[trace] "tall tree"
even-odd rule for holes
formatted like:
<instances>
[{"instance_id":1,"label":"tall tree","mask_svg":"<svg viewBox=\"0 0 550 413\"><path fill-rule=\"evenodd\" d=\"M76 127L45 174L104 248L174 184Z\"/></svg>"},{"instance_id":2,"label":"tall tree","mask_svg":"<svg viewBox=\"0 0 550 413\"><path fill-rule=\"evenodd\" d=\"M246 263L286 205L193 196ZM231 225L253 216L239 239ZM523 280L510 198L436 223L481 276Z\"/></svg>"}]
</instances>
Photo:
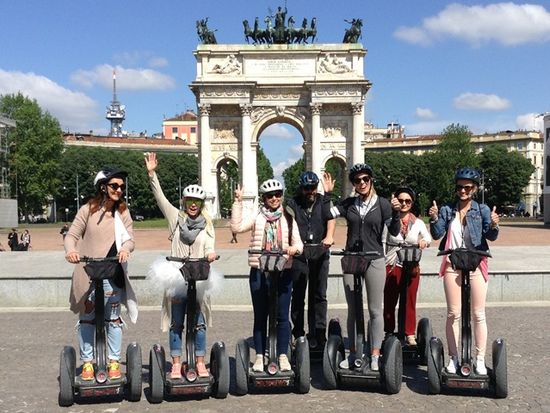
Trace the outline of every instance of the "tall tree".
<instances>
[{"instance_id":1,"label":"tall tree","mask_svg":"<svg viewBox=\"0 0 550 413\"><path fill-rule=\"evenodd\" d=\"M266 156L261 147L257 147L257 169L258 183L260 184L266 180L274 177L273 169L269 160ZM242 174L247 173L243 169Z\"/></svg>"},{"instance_id":2,"label":"tall tree","mask_svg":"<svg viewBox=\"0 0 550 413\"><path fill-rule=\"evenodd\" d=\"M303 158L301 158L292 165L283 171L282 175L284 180L285 190L285 198L291 198L297 194L299 189L299 177L301 173L305 171L305 163Z\"/></svg>"},{"instance_id":3,"label":"tall tree","mask_svg":"<svg viewBox=\"0 0 550 413\"><path fill-rule=\"evenodd\" d=\"M235 188L239 181L238 178L238 168L235 162L231 160L229 160L221 165L218 177L218 187L220 203L220 210L222 217L229 216L233 200L233 195Z\"/></svg>"},{"instance_id":4,"label":"tall tree","mask_svg":"<svg viewBox=\"0 0 550 413\"><path fill-rule=\"evenodd\" d=\"M0 112L15 120L17 124L14 133L10 134L10 152L9 159L13 185L12 192L17 194L19 210L26 216L33 214L40 214L44 212L44 208L57 193L59 187L58 172L60 159L63 148L62 132L58 121L47 112L43 111L36 101L22 95L22 93L0 96Z\"/></svg>"},{"instance_id":5,"label":"tall tree","mask_svg":"<svg viewBox=\"0 0 550 413\"><path fill-rule=\"evenodd\" d=\"M483 173L483 184L485 191L482 195L486 203L491 206L495 205L499 208L509 205L516 205L521 199L523 194L522 191L528 185L531 174L536 170L531 162L516 151L508 151L505 145L499 144L493 144L486 146L480 156L480 167Z\"/></svg>"}]
</instances>

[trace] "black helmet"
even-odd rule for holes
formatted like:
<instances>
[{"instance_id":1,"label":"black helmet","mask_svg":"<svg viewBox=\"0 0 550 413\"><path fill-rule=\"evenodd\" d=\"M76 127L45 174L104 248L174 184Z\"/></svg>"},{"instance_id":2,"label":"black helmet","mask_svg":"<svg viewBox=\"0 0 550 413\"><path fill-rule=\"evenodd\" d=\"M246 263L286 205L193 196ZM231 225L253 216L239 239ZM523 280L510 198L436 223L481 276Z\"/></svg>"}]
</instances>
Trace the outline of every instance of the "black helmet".
<instances>
[{"instance_id":1,"label":"black helmet","mask_svg":"<svg viewBox=\"0 0 550 413\"><path fill-rule=\"evenodd\" d=\"M111 179L116 177L124 179L128 176L127 172L115 167L105 167L98 172L94 180L94 186L98 191L101 185L107 183Z\"/></svg>"},{"instance_id":2,"label":"black helmet","mask_svg":"<svg viewBox=\"0 0 550 413\"><path fill-rule=\"evenodd\" d=\"M396 198L401 193L408 193L411 198L413 203L415 202L416 196L416 195L413 189L409 187L405 186L403 187L401 187L395 190L394 195Z\"/></svg>"},{"instance_id":3,"label":"black helmet","mask_svg":"<svg viewBox=\"0 0 550 413\"><path fill-rule=\"evenodd\" d=\"M299 180L299 186L302 187L308 187L317 186L319 182L319 178L318 178L317 174L311 171L305 171L300 175Z\"/></svg>"},{"instance_id":4,"label":"black helmet","mask_svg":"<svg viewBox=\"0 0 550 413\"><path fill-rule=\"evenodd\" d=\"M464 167L459 169L458 169L455 175L455 182L456 182L461 179L465 179L473 181L476 185L479 185L480 179L480 174L478 170L474 168L470 167Z\"/></svg>"},{"instance_id":5,"label":"black helmet","mask_svg":"<svg viewBox=\"0 0 550 413\"><path fill-rule=\"evenodd\" d=\"M372 168L367 164L363 163L359 163L354 165L350 168L349 175L349 180L352 181L357 174L361 173L365 173L369 175L372 179L374 177L373 174Z\"/></svg>"}]
</instances>

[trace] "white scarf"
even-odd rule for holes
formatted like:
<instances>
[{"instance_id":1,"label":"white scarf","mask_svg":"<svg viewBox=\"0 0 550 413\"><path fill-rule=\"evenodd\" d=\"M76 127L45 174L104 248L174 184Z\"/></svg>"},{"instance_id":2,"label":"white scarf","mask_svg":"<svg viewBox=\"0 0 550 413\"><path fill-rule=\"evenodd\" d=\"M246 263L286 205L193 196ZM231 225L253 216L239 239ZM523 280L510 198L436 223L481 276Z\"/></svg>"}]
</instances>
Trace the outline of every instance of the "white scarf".
<instances>
[{"instance_id":1,"label":"white scarf","mask_svg":"<svg viewBox=\"0 0 550 413\"><path fill-rule=\"evenodd\" d=\"M131 239L130 235L126 229L119 212L115 211L114 225L115 233L115 240L117 251L120 251L122 244L127 241Z\"/></svg>"}]
</instances>

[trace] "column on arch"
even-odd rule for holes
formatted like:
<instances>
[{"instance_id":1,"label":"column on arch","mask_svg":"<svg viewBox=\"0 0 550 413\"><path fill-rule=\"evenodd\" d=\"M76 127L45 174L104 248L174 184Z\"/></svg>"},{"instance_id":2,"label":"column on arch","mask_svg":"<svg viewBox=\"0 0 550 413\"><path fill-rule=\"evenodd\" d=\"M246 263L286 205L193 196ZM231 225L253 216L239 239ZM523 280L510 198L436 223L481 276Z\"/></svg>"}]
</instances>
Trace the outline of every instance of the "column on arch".
<instances>
[{"instance_id":1,"label":"column on arch","mask_svg":"<svg viewBox=\"0 0 550 413\"><path fill-rule=\"evenodd\" d=\"M241 116L241 156L240 175L242 179L242 184L244 191L244 197L251 197L252 199L256 196L258 187L257 168L257 162L256 155L252 148L252 129L251 118L252 104L240 104Z\"/></svg>"},{"instance_id":2,"label":"column on arch","mask_svg":"<svg viewBox=\"0 0 550 413\"><path fill-rule=\"evenodd\" d=\"M214 216L217 216L217 210L215 201L217 184L216 179L213 179L212 174L211 147L210 146L211 142L210 137L210 122L209 118L211 110L211 104L199 104L198 106L200 117L199 121L200 135L199 149L200 172L200 183L207 193L206 203L210 213Z\"/></svg>"},{"instance_id":3,"label":"column on arch","mask_svg":"<svg viewBox=\"0 0 550 413\"><path fill-rule=\"evenodd\" d=\"M320 117L321 113L322 105L321 103L310 103L311 117L311 144L309 148L310 152L309 156L311 160L311 170L321 177L321 162L320 158L321 150L321 143L320 143L322 134L321 127Z\"/></svg>"},{"instance_id":4,"label":"column on arch","mask_svg":"<svg viewBox=\"0 0 550 413\"><path fill-rule=\"evenodd\" d=\"M352 148L352 154L351 158L353 164L360 163L364 163L364 154L362 148L362 142L364 138L364 132L363 109L364 105L362 101L360 102L351 104L353 116Z\"/></svg>"}]
</instances>

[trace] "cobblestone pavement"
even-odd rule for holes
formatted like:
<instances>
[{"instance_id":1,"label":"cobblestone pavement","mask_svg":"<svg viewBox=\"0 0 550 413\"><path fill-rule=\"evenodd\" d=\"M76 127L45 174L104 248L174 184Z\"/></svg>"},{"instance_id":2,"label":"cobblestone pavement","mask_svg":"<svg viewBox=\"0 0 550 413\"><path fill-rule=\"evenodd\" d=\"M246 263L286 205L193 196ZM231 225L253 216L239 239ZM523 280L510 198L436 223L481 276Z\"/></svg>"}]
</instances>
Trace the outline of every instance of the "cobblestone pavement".
<instances>
[{"instance_id":1,"label":"cobblestone pavement","mask_svg":"<svg viewBox=\"0 0 550 413\"><path fill-rule=\"evenodd\" d=\"M59 408L57 404L58 386L57 379L60 351L65 344L77 346L74 327L76 319L69 311L55 312L0 312L0 412L177 412L185 411L202 412L229 412L312 411L319 412L342 411L409 411L414 412L439 411L504 411L508 412L521 411L550 412L550 379L548 372L550 365L550 353L546 347L550 340L548 325L549 307L491 307L486 310L489 323L489 345L499 335L507 340L509 395L508 399L495 399L486 394L450 393L434 396L428 395L426 368L408 365L404 369L403 384L400 394L388 395L376 387L328 391L323 389L321 366L317 363L312 366L312 386L309 394L301 395L290 392L255 394L239 397L231 394L224 400L208 399L198 400L174 399L155 406L147 401L148 388L147 379L149 349L156 341L167 346L167 337L159 331L160 310L150 309L141 311L139 321L125 332L123 348L129 341L138 341L142 347L143 361L144 393L140 402L131 403L125 400L93 399L79 400L70 408ZM208 346L215 340L223 340L229 349L230 360L233 360L236 341L241 337L251 335L251 312L227 312L215 311L214 326L208 330ZM424 308L419 310L419 317L429 316L436 335L444 339L444 308ZM330 310L329 315L345 320L344 310ZM489 355L488 366L493 365Z\"/></svg>"}]
</instances>

